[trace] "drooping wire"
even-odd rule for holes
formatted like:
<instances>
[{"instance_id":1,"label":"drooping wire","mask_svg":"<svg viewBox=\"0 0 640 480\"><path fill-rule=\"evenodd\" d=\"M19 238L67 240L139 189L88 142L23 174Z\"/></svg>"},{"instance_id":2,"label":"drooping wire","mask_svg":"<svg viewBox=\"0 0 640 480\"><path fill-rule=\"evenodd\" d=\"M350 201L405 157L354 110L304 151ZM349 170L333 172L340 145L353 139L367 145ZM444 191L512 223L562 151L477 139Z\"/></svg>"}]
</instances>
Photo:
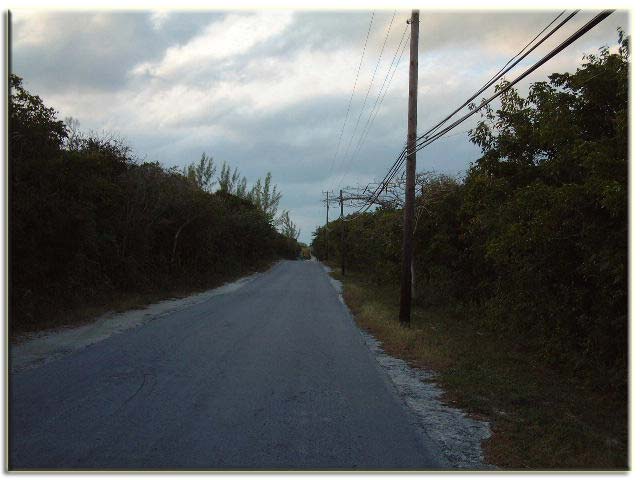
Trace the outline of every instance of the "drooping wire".
<instances>
[{"instance_id":1,"label":"drooping wire","mask_svg":"<svg viewBox=\"0 0 640 480\"><path fill-rule=\"evenodd\" d=\"M408 42L408 36L400 55L397 55L402 45L405 38L408 27L408 23L404 30L386 74L371 111L369 114L361 135L358 140L354 152L350 158L349 162L352 163L359 153L365 138L366 138L377 113L391 85L391 81L392 81ZM346 173L345 169L338 185L341 185Z\"/></svg>"},{"instance_id":2,"label":"drooping wire","mask_svg":"<svg viewBox=\"0 0 640 480\"><path fill-rule=\"evenodd\" d=\"M526 45L515 55L490 79L476 92L453 112L429 130L416 139L418 141L443 124L461 110L493 84L501 76L505 74L513 68L548 38L577 14L579 10L575 10L558 25L524 54L521 53L529 46L557 21L565 12L564 10L557 16L546 26ZM399 169L406 155L399 157L389 170L382 182L386 184L392 178L393 178ZM520 54L520 56L514 63L514 61ZM378 193L375 198L377 201ZM406 145L404 151L406 153Z\"/></svg>"},{"instance_id":3,"label":"drooping wire","mask_svg":"<svg viewBox=\"0 0 640 480\"><path fill-rule=\"evenodd\" d=\"M351 160L352 161L358 156L365 142L371 128L375 120L383 102L390 88L391 84L409 41L409 37L407 37L399 57L397 54L399 50L396 50L396 55L394 55L394 61L397 55L397 58L397 61L384 91L380 91L373 108L365 125L365 127L359 140ZM402 44L408 25L406 26L405 31L398 47ZM393 66L393 59L390 68Z\"/></svg>"},{"instance_id":4,"label":"drooping wire","mask_svg":"<svg viewBox=\"0 0 640 480\"><path fill-rule=\"evenodd\" d=\"M480 105L474 108L466 115L419 143L413 151L408 152L406 146L396 160L383 180L372 194L366 208L356 213L364 213L377 199L382 191L397 172L401 166L404 159L408 153L415 153L440 138L472 115L476 113L493 100L505 92L570 45L614 12L611 10L604 10L598 14L569 37L515 79L504 86L488 99L484 100Z\"/></svg>"},{"instance_id":5,"label":"drooping wire","mask_svg":"<svg viewBox=\"0 0 640 480\"><path fill-rule=\"evenodd\" d=\"M339 138L329 171L329 175L333 168L341 143L347 121L350 111L354 95L359 77L368 42L369 37L375 14L375 10L372 13L361 56L353 86L346 113L342 126Z\"/></svg>"},{"instance_id":6,"label":"drooping wire","mask_svg":"<svg viewBox=\"0 0 640 480\"><path fill-rule=\"evenodd\" d=\"M503 76L515 67L540 45L563 26L580 11L575 10L565 18L541 39L524 53L522 52L530 45L558 20L565 12L564 10L556 17L539 33L517 54L513 57L488 81L477 91L455 110L445 118L425 132L416 138L417 143L442 125L484 92L502 76Z\"/></svg>"},{"instance_id":7,"label":"drooping wire","mask_svg":"<svg viewBox=\"0 0 640 480\"><path fill-rule=\"evenodd\" d=\"M396 10L394 13L387 29L386 35L375 67L363 102L362 107L358 116L354 129L344 153L344 158L346 159L352 143L354 137L357 130L369 96L376 75L379 67L381 58L385 48L389 35L392 26L396 15Z\"/></svg>"},{"instance_id":8,"label":"drooping wire","mask_svg":"<svg viewBox=\"0 0 640 480\"><path fill-rule=\"evenodd\" d=\"M455 110L445 118L426 132L417 138L418 141L439 127L464 108L472 101L489 88L495 81L513 68L540 45L578 13L579 9L573 12L525 53L521 53L526 49L558 20L566 11L566 9L557 16L546 26L514 56L477 91ZM385 176L382 182L386 184L390 178L394 177L403 161L406 155L401 154L396 160ZM406 152L406 147L403 152Z\"/></svg>"},{"instance_id":9,"label":"drooping wire","mask_svg":"<svg viewBox=\"0 0 640 480\"><path fill-rule=\"evenodd\" d=\"M570 45L614 12L611 10L604 10L556 47L512 81L506 84L490 97L474 108L468 113L448 126L422 141L414 150L407 153L414 153L426 147L471 116L476 113L493 100L504 93L538 68Z\"/></svg>"}]
</instances>

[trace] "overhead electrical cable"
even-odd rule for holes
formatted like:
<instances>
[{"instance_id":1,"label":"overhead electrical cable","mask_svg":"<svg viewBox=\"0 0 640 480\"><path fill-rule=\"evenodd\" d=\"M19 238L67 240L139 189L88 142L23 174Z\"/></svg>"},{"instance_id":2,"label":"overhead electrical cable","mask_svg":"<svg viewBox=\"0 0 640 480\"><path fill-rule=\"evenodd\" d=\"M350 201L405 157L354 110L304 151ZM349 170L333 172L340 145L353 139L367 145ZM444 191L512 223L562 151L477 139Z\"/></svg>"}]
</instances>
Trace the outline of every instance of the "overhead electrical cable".
<instances>
[{"instance_id":1,"label":"overhead electrical cable","mask_svg":"<svg viewBox=\"0 0 640 480\"><path fill-rule=\"evenodd\" d=\"M454 111L430 129L419 136L416 141L419 141L438 128L451 118L457 113L464 108L485 91L502 76L509 72L545 41L563 26L580 11L576 10L565 18L541 39L524 53L521 53L556 21L564 12L564 11L554 19L539 33L517 54L513 57L488 81L477 91ZM516 61L513 60L519 56Z\"/></svg>"},{"instance_id":2,"label":"overhead electrical cable","mask_svg":"<svg viewBox=\"0 0 640 480\"><path fill-rule=\"evenodd\" d=\"M350 158L349 163L352 163L357 156L367 135L381 105L388 91L403 54L409 39L409 37L405 38L408 27L408 23L404 30L386 74L377 96L376 100L370 112L360 137L359 138L353 153ZM345 170L340 180L339 185L341 184L347 171ZM402 45L404 40L404 47L399 56L398 53Z\"/></svg>"},{"instance_id":3,"label":"overhead electrical cable","mask_svg":"<svg viewBox=\"0 0 640 480\"><path fill-rule=\"evenodd\" d=\"M338 142L336 148L329 171L329 173L332 171L341 143L347 121L350 111L354 95L359 77L368 42L369 37L375 14L375 11L372 11L371 17L362 52L360 61L357 70L355 78L344 121L343 122Z\"/></svg>"},{"instance_id":4,"label":"overhead electrical cable","mask_svg":"<svg viewBox=\"0 0 640 480\"><path fill-rule=\"evenodd\" d=\"M392 26L396 15L396 11L394 11L392 18L387 29L386 35L375 67L363 102L362 107L359 114L352 134L346 149L344 153L344 158L346 159L354 138L355 134L357 130L363 113L374 81L379 67L381 58L385 48L389 35Z\"/></svg>"},{"instance_id":5,"label":"overhead electrical cable","mask_svg":"<svg viewBox=\"0 0 640 480\"><path fill-rule=\"evenodd\" d=\"M474 108L468 113L448 126L422 141L411 153L419 151L439 138L471 116L476 113L493 100L501 95L518 83L524 78L562 51L614 12L611 10L605 10L598 14L577 31L565 40L537 62L527 69L512 81L507 83L489 98L485 100L478 106Z\"/></svg>"},{"instance_id":6,"label":"overhead electrical cable","mask_svg":"<svg viewBox=\"0 0 640 480\"><path fill-rule=\"evenodd\" d=\"M598 14L547 54L512 81L507 83L494 94L464 116L430 136L422 135L423 141L417 144L413 151L407 152L406 146L394 163L383 180L372 194L371 199L367 206L362 212L367 211L370 207L377 199L382 191L397 172L401 165L403 160L408 153L414 153L424 148L438 139L454 128L511 88L542 65L547 62L613 13L613 10L604 10ZM565 23L567 19L559 25L551 32L540 41L543 41L558 28ZM515 64L503 72L505 73L512 68ZM578 12L571 13L570 18ZM446 120L439 124L440 127ZM429 130L432 132L436 127ZM542 42L539 42L534 48ZM526 56L531 50L524 55ZM458 111L465 106L463 105Z\"/></svg>"},{"instance_id":7,"label":"overhead electrical cable","mask_svg":"<svg viewBox=\"0 0 640 480\"><path fill-rule=\"evenodd\" d=\"M405 36L408 25L407 25L393 60L390 65L388 76L391 71L391 75L387 83L385 76L386 88L384 82L383 84L365 125L364 129L356 145L356 148L351 159L352 163L359 154L363 146L375 120L383 102L390 88L391 84L409 41L409 37L406 37L402 50L399 56L397 54ZM394 61L395 63L395 67L392 72L391 69L394 65ZM397 57L397 63L395 61Z\"/></svg>"},{"instance_id":8,"label":"overhead electrical cable","mask_svg":"<svg viewBox=\"0 0 640 480\"><path fill-rule=\"evenodd\" d=\"M489 88L495 81L513 68L540 45L545 41L579 12L579 10L574 11L564 19L551 31L546 35L525 53L521 54L528 47L556 22L566 11L566 9L557 16L546 26L514 56L476 92L453 112L429 130L417 138L418 141L439 127L465 107L472 101ZM383 183L391 177L395 176L400 167L399 167L406 156L400 155L383 180ZM514 61L520 54L520 56L514 63Z\"/></svg>"},{"instance_id":9,"label":"overhead electrical cable","mask_svg":"<svg viewBox=\"0 0 640 480\"><path fill-rule=\"evenodd\" d=\"M429 130L417 138L418 141L439 127L465 107L472 101L485 91L501 76L505 74L513 68L540 45L577 14L580 10L576 10L569 15L551 31L525 53L521 53L528 47L557 21L565 12L564 10L557 16L546 26L526 45L515 55L487 82L465 102L444 119ZM406 155L401 155L392 166L383 180L384 184L397 173ZM514 63L514 61L520 54L520 56Z\"/></svg>"}]
</instances>

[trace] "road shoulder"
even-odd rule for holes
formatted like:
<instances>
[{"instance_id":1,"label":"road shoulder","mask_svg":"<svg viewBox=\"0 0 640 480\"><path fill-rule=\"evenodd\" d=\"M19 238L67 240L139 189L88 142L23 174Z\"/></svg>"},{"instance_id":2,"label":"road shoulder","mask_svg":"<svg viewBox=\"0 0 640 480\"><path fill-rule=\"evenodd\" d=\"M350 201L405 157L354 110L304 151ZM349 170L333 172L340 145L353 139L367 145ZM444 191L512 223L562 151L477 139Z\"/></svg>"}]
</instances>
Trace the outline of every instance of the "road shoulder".
<instances>
[{"instance_id":1,"label":"road shoulder","mask_svg":"<svg viewBox=\"0 0 640 480\"><path fill-rule=\"evenodd\" d=\"M447 405L441 400L445 393L433 380L434 373L422 368L417 368L400 359L386 353L378 339L358 326L354 319L355 324L362 335L365 343L378 365L385 374L407 408L415 418L429 440L433 442L449 463L449 467L455 469L490 470L498 468L485 462L482 445L491 435L491 428L488 421L470 417L465 411ZM322 265L328 276L329 280L352 319L353 315L342 297L342 282L331 276L332 268Z\"/></svg>"},{"instance_id":2,"label":"road shoulder","mask_svg":"<svg viewBox=\"0 0 640 480\"><path fill-rule=\"evenodd\" d=\"M87 323L78 326L55 328L23 335L9 346L10 373L17 373L37 367L102 341L112 336L140 326L154 320L209 300L214 297L235 292L265 273L258 272L227 283L221 286L181 298L173 298L154 303L139 309L130 310L123 312L108 312ZM281 262L278 262L266 271L269 271Z\"/></svg>"}]
</instances>

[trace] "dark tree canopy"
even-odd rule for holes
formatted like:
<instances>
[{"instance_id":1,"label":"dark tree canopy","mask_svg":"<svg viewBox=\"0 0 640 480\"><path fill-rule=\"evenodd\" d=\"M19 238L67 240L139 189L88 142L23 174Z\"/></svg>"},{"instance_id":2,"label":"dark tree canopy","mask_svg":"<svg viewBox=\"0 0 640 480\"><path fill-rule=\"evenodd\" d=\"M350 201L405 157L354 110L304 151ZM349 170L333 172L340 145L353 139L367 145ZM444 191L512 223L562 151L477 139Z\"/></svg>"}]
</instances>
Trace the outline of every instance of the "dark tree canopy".
<instances>
[{"instance_id":1,"label":"dark tree canopy","mask_svg":"<svg viewBox=\"0 0 640 480\"><path fill-rule=\"evenodd\" d=\"M212 192L215 170L212 160L205 155L181 173L177 168L167 169L156 163L139 163L134 160L127 145L113 137L82 136L75 125L70 141L67 126L56 118L56 111L45 106L41 99L25 90L19 77L11 75L9 113L10 224L10 324L13 331L39 328L67 321L67 313L79 308L106 305L125 295L183 291L212 285L267 264L277 257L295 258L300 250L295 239L285 237L276 230L270 212L228 191Z\"/></svg>"}]
</instances>

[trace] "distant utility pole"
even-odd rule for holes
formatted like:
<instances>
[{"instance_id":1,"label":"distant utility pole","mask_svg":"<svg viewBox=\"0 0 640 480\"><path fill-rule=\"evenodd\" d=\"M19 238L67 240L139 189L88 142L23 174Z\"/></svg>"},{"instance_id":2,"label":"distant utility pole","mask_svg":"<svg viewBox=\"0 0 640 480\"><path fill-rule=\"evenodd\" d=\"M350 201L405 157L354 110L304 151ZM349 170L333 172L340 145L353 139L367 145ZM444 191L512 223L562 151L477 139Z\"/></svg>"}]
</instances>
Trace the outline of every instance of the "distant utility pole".
<instances>
[{"instance_id":1,"label":"distant utility pole","mask_svg":"<svg viewBox=\"0 0 640 480\"><path fill-rule=\"evenodd\" d=\"M402 262L401 275L401 289L399 319L401 323L409 325L411 316L412 284L411 272L413 249L413 227L415 208L415 180L416 160L415 145L416 147L417 112L418 62L419 14L419 10L413 10L410 22L411 27L410 48L409 83L407 151L404 217Z\"/></svg>"},{"instance_id":2,"label":"distant utility pole","mask_svg":"<svg viewBox=\"0 0 640 480\"><path fill-rule=\"evenodd\" d=\"M330 260L329 259L329 247L328 226L329 202L329 193L328 191L326 192L322 192L326 194L326 214L325 235L325 245L326 261Z\"/></svg>"},{"instance_id":3,"label":"distant utility pole","mask_svg":"<svg viewBox=\"0 0 640 480\"><path fill-rule=\"evenodd\" d=\"M343 215L343 192L341 188L340 193L340 207L341 229L341 271L343 277L345 274L345 227Z\"/></svg>"}]
</instances>

